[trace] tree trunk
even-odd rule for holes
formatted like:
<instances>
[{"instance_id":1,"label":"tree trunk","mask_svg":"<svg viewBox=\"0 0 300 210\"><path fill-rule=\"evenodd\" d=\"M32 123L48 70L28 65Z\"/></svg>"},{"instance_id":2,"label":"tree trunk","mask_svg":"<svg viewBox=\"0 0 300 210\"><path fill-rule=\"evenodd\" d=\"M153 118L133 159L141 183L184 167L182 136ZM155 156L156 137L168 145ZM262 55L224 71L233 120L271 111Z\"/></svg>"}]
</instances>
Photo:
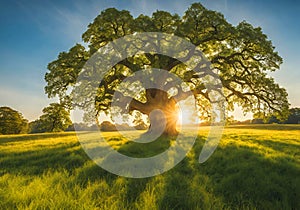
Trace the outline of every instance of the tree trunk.
<instances>
[{"instance_id":1,"label":"tree trunk","mask_svg":"<svg viewBox=\"0 0 300 210\"><path fill-rule=\"evenodd\" d=\"M168 93L162 90L158 89L146 89L146 97L147 101L146 103L142 103L134 99L131 100L129 107L129 111L137 110L144 114L148 115L150 121L150 125L148 130L146 134L154 135L154 136L158 137L162 135L167 136L175 136L179 133L176 128L178 117L178 111L177 104L176 100L172 97L168 98Z\"/></svg>"},{"instance_id":2,"label":"tree trunk","mask_svg":"<svg viewBox=\"0 0 300 210\"><path fill-rule=\"evenodd\" d=\"M177 105L174 99L169 99L166 92L158 90L156 90L157 97L152 98L151 102L152 106L152 110L148 116L149 116L150 124L149 128L148 133L150 133L161 136L161 135L168 136L175 136L179 133L178 132L176 128L178 117L178 110Z\"/></svg>"},{"instance_id":3,"label":"tree trunk","mask_svg":"<svg viewBox=\"0 0 300 210\"><path fill-rule=\"evenodd\" d=\"M177 118L178 117L175 110L162 110L156 109L151 112L149 117L150 123L149 130L146 132L149 134L154 135L158 137L162 135L167 136L175 136L179 133L178 132L176 128Z\"/></svg>"}]
</instances>

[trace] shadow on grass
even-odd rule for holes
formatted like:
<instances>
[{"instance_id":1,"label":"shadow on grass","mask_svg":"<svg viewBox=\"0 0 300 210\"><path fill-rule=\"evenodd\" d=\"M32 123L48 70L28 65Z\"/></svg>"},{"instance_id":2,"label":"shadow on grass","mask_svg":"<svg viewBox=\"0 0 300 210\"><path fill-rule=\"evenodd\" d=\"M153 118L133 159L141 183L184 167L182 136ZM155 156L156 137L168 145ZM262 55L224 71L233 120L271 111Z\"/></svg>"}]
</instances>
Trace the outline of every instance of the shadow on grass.
<instances>
[{"instance_id":1,"label":"shadow on grass","mask_svg":"<svg viewBox=\"0 0 300 210\"><path fill-rule=\"evenodd\" d=\"M191 190L192 190L190 185L192 181L192 169L189 165L188 160L188 158L186 158L180 162L177 166L170 171L165 174L164 173L165 179L165 191L164 195L161 199L160 201L160 205L162 209L195 209L195 206L191 204Z\"/></svg>"},{"instance_id":2,"label":"shadow on grass","mask_svg":"<svg viewBox=\"0 0 300 210\"><path fill-rule=\"evenodd\" d=\"M1 144L12 143L21 141L36 140L42 141L45 140L50 140L47 138L51 138L53 139L66 137L71 136L75 136L75 134L74 133L62 132L60 133L48 133L36 134L32 134L8 135L0 135L0 146Z\"/></svg>"},{"instance_id":3,"label":"shadow on grass","mask_svg":"<svg viewBox=\"0 0 300 210\"><path fill-rule=\"evenodd\" d=\"M163 152L169 148L172 140L162 136L155 140L147 143L142 143L131 141L127 142L118 148L118 152L129 157L138 158L143 158L152 157ZM146 189L147 185L154 177L150 177L148 178L124 178L126 181L126 186L125 201L128 206L135 206L135 204L138 200L140 196ZM128 163L125 160L125 163L130 165L135 163L134 162ZM146 137L143 134L141 137L144 141ZM106 158L111 158L109 154ZM141 170L140 172L145 169L138 169L136 170ZM139 172L136 173L139 174Z\"/></svg>"},{"instance_id":4,"label":"shadow on grass","mask_svg":"<svg viewBox=\"0 0 300 210\"><path fill-rule=\"evenodd\" d=\"M214 190L218 195L222 196L230 208L235 207L241 208L246 206L255 207L259 209L299 209L300 206L297 197L299 197L299 179L300 169L293 164L288 164L285 158L270 159L256 153L256 151L243 147L230 146L221 150L206 163L203 166L204 173L208 175L214 183Z\"/></svg>"},{"instance_id":5,"label":"shadow on grass","mask_svg":"<svg viewBox=\"0 0 300 210\"><path fill-rule=\"evenodd\" d=\"M140 195L145 191L147 184L148 183L153 179L151 178L147 178L137 179L127 178L126 189L125 199L129 206L134 206L134 203L136 203Z\"/></svg>"},{"instance_id":6,"label":"shadow on grass","mask_svg":"<svg viewBox=\"0 0 300 210\"><path fill-rule=\"evenodd\" d=\"M291 156L291 158L294 158L290 155L296 154L300 155L300 145L295 143L290 142L292 141L284 142L280 142L272 140L268 139L270 140L265 139L257 141L258 140L253 140L249 139L247 140L256 144L258 144L266 148L270 148L278 152L282 152L288 156ZM291 148L292 146L293 150L291 152Z\"/></svg>"},{"instance_id":7,"label":"shadow on grass","mask_svg":"<svg viewBox=\"0 0 300 210\"><path fill-rule=\"evenodd\" d=\"M162 175L164 182L164 194L156 200L158 206L162 209L281 209L300 209L300 203L298 199L300 195L300 165L291 157L282 156L268 157L258 152L256 148L243 146L236 144L220 145L211 157L203 164L198 163L198 157L205 141L205 137L199 137L189 155L175 167ZM104 179L109 184L113 185L118 176L108 173L89 159L77 141L63 145L59 144L54 147L24 152L13 152L0 154L0 175L7 173L19 175L41 175L48 171L63 169L76 176L75 181L84 187L88 182L92 184ZM154 178L135 179L123 178L125 182L125 203L132 207L137 199L145 191L147 184ZM152 142L150 146L154 151L148 151L150 145L144 144L143 148L138 148L140 144L130 143L120 146L119 151L130 156L154 155L167 147L170 143L167 141L163 143L159 142ZM260 140L254 142L277 151L293 154L299 152L299 147L289 146L281 142ZM283 146L288 149L282 150ZM23 141L22 137L19 141Z\"/></svg>"},{"instance_id":8,"label":"shadow on grass","mask_svg":"<svg viewBox=\"0 0 300 210\"><path fill-rule=\"evenodd\" d=\"M9 173L29 175L35 175L42 174L46 171L52 169L57 169L61 168L71 171L78 167L82 167L85 162L89 160L83 150L79 147L79 143L70 143L62 145L60 144L56 146L51 148L47 148L35 149L28 151L12 152L0 154L1 164L5 167L1 167L0 171L3 173Z\"/></svg>"},{"instance_id":9,"label":"shadow on grass","mask_svg":"<svg viewBox=\"0 0 300 210\"><path fill-rule=\"evenodd\" d=\"M132 141L127 142L118 149L118 152L125 155L132 157L140 158L143 157L143 158L150 157L154 156L163 152L169 148L171 143L171 140L165 137L160 137L154 141L152 141L148 143L140 143Z\"/></svg>"},{"instance_id":10,"label":"shadow on grass","mask_svg":"<svg viewBox=\"0 0 300 210\"><path fill-rule=\"evenodd\" d=\"M59 171L67 171L70 176L76 176L75 181L84 187L89 182L95 182L104 178L109 183L113 183L113 180L117 178L117 176L110 173L101 168L89 158L78 141L72 140L72 142L66 142L60 141L56 144L43 145L42 147L34 147L27 151L15 151L5 152L5 149L0 154L0 176L7 173L16 175L35 176L41 176L50 172ZM13 138L7 136L2 142L13 142L22 144L24 141L29 140L44 141L45 138L57 139L75 135L71 133L57 133L55 134L43 134L23 136L13 136Z\"/></svg>"}]
</instances>

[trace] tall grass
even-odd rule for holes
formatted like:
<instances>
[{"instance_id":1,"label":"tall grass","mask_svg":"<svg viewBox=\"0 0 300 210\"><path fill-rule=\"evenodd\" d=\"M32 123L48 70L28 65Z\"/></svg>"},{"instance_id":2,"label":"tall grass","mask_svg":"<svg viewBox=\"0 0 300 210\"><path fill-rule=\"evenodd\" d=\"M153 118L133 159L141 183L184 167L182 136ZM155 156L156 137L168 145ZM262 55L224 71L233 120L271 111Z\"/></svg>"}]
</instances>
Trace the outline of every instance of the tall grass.
<instances>
[{"instance_id":1,"label":"tall grass","mask_svg":"<svg viewBox=\"0 0 300 210\"><path fill-rule=\"evenodd\" d=\"M300 209L300 157L300 126L242 126L228 127L224 130L223 137L215 153L203 164L198 164L198 158L209 128L202 129L193 148L184 160L171 170L155 177L140 179L123 178L109 173L97 166L84 152L74 133L43 134L8 136L0 136L0 209L161 209ZM105 133L110 144L121 152L126 154L140 156L144 153L150 155L167 147L170 142L164 141L151 143L144 147L140 148L114 133Z\"/></svg>"}]
</instances>

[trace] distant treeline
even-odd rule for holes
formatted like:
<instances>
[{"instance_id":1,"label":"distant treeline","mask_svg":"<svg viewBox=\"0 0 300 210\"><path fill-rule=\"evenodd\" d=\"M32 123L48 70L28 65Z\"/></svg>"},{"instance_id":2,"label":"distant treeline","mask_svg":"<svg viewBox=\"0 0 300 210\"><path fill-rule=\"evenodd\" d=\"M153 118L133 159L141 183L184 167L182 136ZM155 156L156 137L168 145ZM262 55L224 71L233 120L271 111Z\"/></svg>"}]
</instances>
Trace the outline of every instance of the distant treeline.
<instances>
[{"instance_id":1,"label":"distant treeline","mask_svg":"<svg viewBox=\"0 0 300 210\"><path fill-rule=\"evenodd\" d=\"M147 125L142 123L138 125L134 126L131 126L127 124L116 124L116 125L108 121L104 121L98 126L95 124L94 124L90 126L84 123L74 123L67 128L66 131L95 131L99 130L104 131L108 131L127 130L135 130L133 129L139 130L143 130L147 129L148 126Z\"/></svg>"},{"instance_id":2,"label":"distant treeline","mask_svg":"<svg viewBox=\"0 0 300 210\"><path fill-rule=\"evenodd\" d=\"M234 120L233 120L227 123L232 125L247 124L300 124L300 108L292 108L290 109L289 110L289 115L287 119L282 121L277 118L277 117L272 115L264 118L255 118L251 120L240 121Z\"/></svg>"},{"instance_id":3,"label":"distant treeline","mask_svg":"<svg viewBox=\"0 0 300 210\"><path fill-rule=\"evenodd\" d=\"M24 118L21 113L9 107L0 107L0 134L11 134L34 133L54 132L67 131L95 131L99 130L104 131L129 130L137 129L138 130L144 130L149 127L144 123L140 121L138 125L132 126L125 124L116 125L108 121L104 121L99 125L88 125L84 123L72 123L69 117L69 112L65 111L65 109L58 104L51 104L43 110L43 115L38 119L34 121L30 122ZM228 119L227 124L231 125L252 124L271 124L275 123L280 124L300 124L300 108L291 108L289 111L289 115L287 119L283 121L278 120L276 116L271 116L263 118L256 118L251 120L239 121L232 119ZM201 125L209 125L209 123L201 123Z\"/></svg>"}]
</instances>

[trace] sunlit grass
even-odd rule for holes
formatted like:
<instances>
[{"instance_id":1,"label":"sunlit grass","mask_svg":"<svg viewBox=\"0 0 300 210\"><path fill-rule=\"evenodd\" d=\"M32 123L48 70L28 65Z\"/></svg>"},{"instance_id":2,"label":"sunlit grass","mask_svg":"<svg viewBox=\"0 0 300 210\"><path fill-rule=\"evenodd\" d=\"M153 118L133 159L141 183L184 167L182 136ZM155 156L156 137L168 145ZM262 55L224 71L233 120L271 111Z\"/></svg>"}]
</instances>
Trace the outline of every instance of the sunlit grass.
<instances>
[{"instance_id":1,"label":"sunlit grass","mask_svg":"<svg viewBox=\"0 0 300 210\"><path fill-rule=\"evenodd\" d=\"M224 130L222 139L215 153L203 164L198 164L198 158L209 128L205 127L200 130L200 134L193 148L184 160L171 170L155 177L140 179L123 178L109 173L99 167L89 159L78 141L75 133L66 133L8 136L0 136L0 209L161 209L300 209L299 199L300 195L300 126L271 125L273 126L242 126L228 127ZM113 147L123 153L134 156L149 155L166 148L170 143L161 139L162 143L154 142L142 148L113 132L104 132L104 136ZM137 136L142 133L129 132L125 135Z\"/></svg>"}]
</instances>

